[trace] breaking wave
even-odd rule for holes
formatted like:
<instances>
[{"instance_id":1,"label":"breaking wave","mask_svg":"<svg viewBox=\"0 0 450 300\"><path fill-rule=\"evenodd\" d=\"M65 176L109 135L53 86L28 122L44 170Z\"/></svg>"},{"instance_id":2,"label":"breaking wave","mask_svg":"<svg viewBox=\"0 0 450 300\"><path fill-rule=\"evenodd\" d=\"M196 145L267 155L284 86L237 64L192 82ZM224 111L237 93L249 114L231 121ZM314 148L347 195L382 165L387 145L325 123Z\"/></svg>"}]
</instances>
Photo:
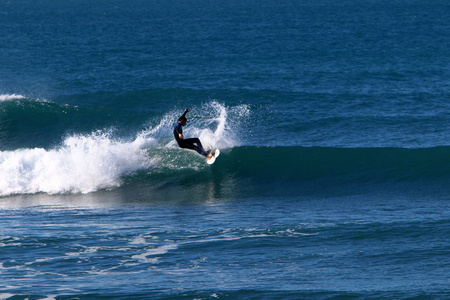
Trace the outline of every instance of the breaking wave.
<instances>
[{"instance_id":1,"label":"breaking wave","mask_svg":"<svg viewBox=\"0 0 450 300\"><path fill-rule=\"evenodd\" d=\"M63 140L62 144L50 149L40 148L28 148L9 151L0 151L0 196L19 194L50 193L87 193L103 189L108 189L120 186L124 178L142 170L186 167L196 169L205 167L204 159L190 151L179 149L172 140L172 127L180 112L173 111L166 114L153 126L148 124L147 128L135 134L135 137L126 139L114 137L114 130L99 130L87 135L70 135ZM205 147L226 149L236 146L238 138L231 127L230 114L235 116L245 114L247 110L245 106L232 108L228 108L216 102L212 102L200 109L197 115L191 112L190 124L186 130L186 136L199 136ZM182 157L187 157L187 163ZM196 117L201 114L202 118Z\"/></svg>"}]
</instances>

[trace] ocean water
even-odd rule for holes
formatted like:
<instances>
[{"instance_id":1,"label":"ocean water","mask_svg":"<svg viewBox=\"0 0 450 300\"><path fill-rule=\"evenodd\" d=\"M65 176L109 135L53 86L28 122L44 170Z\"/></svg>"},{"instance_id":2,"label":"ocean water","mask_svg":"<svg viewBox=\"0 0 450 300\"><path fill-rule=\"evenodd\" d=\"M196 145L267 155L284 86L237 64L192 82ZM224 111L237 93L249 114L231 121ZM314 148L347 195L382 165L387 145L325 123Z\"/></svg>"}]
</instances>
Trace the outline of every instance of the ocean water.
<instances>
[{"instance_id":1,"label":"ocean water","mask_svg":"<svg viewBox=\"0 0 450 300\"><path fill-rule=\"evenodd\" d=\"M0 1L0 299L450 299L450 2L442 0L362 1L305 0L153 1L83 0ZM171 127L187 106L190 110L184 136L199 137L207 148L219 148L222 154L212 166L194 151L177 148Z\"/></svg>"}]
</instances>

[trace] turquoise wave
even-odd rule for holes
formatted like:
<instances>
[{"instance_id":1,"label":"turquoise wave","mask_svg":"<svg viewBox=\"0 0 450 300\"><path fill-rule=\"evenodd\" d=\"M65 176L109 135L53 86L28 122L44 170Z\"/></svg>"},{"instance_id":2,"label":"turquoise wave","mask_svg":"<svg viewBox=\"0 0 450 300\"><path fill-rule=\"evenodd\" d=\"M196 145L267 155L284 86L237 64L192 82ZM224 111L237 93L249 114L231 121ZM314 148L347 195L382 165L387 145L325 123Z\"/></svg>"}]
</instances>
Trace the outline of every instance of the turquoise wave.
<instances>
[{"instance_id":1,"label":"turquoise wave","mask_svg":"<svg viewBox=\"0 0 450 300\"><path fill-rule=\"evenodd\" d=\"M298 181L329 178L360 182L364 181L381 182L411 181L415 180L450 177L450 147L439 147L418 149L396 148L355 148L311 147L239 147L233 149L218 160L217 166L227 173L235 173L242 177L271 178L278 180Z\"/></svg>"},{"instance_id":2,"label":"turquoise wave","mask_svg":"<svg viewBox=\"0 0 450 300\"><path fill-rule=\"evenodd\" d=\"M350 194L369 190L392 191L404 191L413 192L426 187L430 189L446 189L450 180L450 147L441 147L417 149L393 148L342 148L306 147L255 147L236 147L223 150L220 156L212 166L206 166L201 158L185 150L172 149L158 166L140 172L124 179L124 187L142 186L151 198L193 198L197 199L220 198L229 198L237 194L241 197L268 196L282 195L287 196L307 195L330 192L335 195L338 190Z\"/></svg>"}]
</instances>

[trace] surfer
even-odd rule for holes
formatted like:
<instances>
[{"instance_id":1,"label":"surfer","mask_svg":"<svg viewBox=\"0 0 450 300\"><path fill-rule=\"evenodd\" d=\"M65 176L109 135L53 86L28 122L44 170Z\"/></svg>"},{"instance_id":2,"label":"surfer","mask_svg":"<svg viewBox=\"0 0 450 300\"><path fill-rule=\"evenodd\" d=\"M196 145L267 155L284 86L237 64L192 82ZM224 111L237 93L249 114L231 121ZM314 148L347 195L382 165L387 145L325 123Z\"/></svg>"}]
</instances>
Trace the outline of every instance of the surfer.
<instances>
[{"instance_id":1,"label":"surfer","mask_svg":"<svg viewBox=\"0 0 450 300\"><path fill-rule=\"evenodd\" d=\"M185 126L187 122L186 114L190 111L186 108L184 114L179 118L177 123L175 123L173 132L174 134L175 139L177 142L180 148L185 148L197 151L200 154L210 159L213 155L209 151L205 151L199 139L198 138L194 138L184 139L183 133L182 130L182 126Z\"/></svg>"}]
</instances>

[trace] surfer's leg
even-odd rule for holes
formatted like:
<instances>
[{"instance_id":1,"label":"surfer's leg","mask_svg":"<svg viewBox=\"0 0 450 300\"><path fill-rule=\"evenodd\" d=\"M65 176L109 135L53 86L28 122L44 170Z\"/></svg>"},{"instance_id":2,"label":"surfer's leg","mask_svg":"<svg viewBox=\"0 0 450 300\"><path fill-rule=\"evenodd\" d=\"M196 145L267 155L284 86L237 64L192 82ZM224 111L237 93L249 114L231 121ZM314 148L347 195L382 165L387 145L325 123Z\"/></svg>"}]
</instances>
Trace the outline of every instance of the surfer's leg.
<instances>
[{"instance_id":1,"label":"surfer's leg","mask_svg":"<svg viewBox=\"0 0 450 300\"><path fill-rule=\"evenodd\" d=\"M205 149L200 148L196 146L195 146L194 150L198 152L200 154L204 156L208 156L208 153L203 150Z\"/></svg>"},{"instance_id":2,"label":"surfer's leg","mask_svg":"<svg viewBox=\"0 0 450 300\"><path fill-rule=\"evenodd\" d=\"M193 138L194 143L197 144L196 148L193 150L195 150L200 154L206 156L208 158L210 158L214 155L211 152L211 150L206 151L203 147L202 143L201 142L198 138Z\"/></svg>"},{"instance_id":3,"label":"surfer's leg","mask_svg":"<svg viewBox=\"0 0 450 300\"><path fill-rule=\"evenodd\" d=\"M185 148L191 149L196 151L200 154L204 156L208 156L208 154L204 149L199 139L197 138L189 138L191 139L187 139L183 140L184 145L184 149Z\"/></svg>"}]
</instances>

